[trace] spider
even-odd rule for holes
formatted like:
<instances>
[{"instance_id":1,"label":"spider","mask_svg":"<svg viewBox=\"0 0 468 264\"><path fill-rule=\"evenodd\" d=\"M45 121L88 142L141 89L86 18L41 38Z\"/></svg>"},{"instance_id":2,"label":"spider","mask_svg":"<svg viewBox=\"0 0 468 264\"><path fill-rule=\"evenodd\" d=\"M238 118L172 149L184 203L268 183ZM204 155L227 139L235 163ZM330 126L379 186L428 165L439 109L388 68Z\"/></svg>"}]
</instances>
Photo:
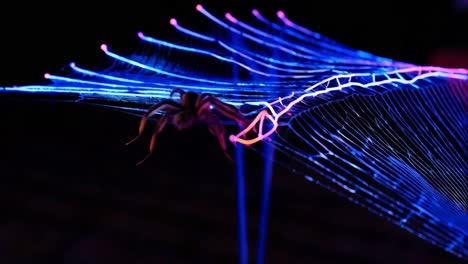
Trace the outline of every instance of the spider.
<instances>
[{"instance_id":1,"label":"spider","mask_svg":"<svg viewBox=\"0 0 468 264\"><path fill-rule=\"evenodd\" d=\"M149 152L144 159L136 164L139 165L149 158L153 153L157 136L166 126L170 121L179 131L191 128L196 122L202 122L206 124L210 133L216 136L224 153L229 160L232 160L227 150L225 139L225 129L219 118L218 113L237 122L238 125L246 127L247 123L243 118L243 114L235 107L221 101L211 94L207 93L198 94L190 91L186 92L179 88L175 88L170 92L170 97L177 93L180 94L180 103L167 99L160 102L149 108L140 121L139 132L135 138L125 145L129 145L142 136L149 118L156 114L159 111L166 113L161 117L156 126L152 135L149 147Z\"/></svg>"}]
</instances>

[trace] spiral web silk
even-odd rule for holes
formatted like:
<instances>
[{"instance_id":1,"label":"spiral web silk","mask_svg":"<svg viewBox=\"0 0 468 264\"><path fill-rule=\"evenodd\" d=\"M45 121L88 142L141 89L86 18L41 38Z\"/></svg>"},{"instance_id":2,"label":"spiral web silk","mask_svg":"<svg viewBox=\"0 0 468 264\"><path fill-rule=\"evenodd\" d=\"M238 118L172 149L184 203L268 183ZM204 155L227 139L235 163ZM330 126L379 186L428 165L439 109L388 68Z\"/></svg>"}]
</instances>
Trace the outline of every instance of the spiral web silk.
<instances>
[{"instance_id":1,"label":"spiral web silk","mask_svg":"<svg viewBox=\"0 0 468 264\"><path fill-rule=\"evenodd\" d=\"M180 40L175 43L138 33L143 49L127 56L113 51L106 44L100 47L113 63L106 68L98 70L86 69L72 62L61 73L44 75L52 84L2 88L2 92L23 93L34 93L38 96L64 95L64 99L107 105L131 112L145 111L148 106L168 97L171 90L176 87L197 92L209 92L226 102L238 106L252 117L252 123L236 135L230 135L231 141L258 149L258 142L263 141L275 148L275 161L304 178L305 183L312 182L337 193L383 217L425 240L463 259L468 259L468 131L467 110L468 70L411 65L350 48L294 23L279 10L276 21L269 20L257 10L252 11L253 19L247 23L226 12L224 18L215 16L198 4L196 11L215 28L210 33L194 31L172 18L170 22Z\"/></svg>"}]
</instances>

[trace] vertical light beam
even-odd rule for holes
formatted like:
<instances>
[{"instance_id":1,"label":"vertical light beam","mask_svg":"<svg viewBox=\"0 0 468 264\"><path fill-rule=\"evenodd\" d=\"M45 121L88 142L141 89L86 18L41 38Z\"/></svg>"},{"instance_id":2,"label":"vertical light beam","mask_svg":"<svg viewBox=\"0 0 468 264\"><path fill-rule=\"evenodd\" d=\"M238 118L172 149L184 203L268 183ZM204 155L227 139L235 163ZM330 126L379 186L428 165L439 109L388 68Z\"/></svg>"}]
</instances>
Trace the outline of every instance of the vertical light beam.
<instances>
[{"instance_id":1,"label":"vertical light beam","mask_svg":"<svg viewBox=\"0 0 468 264\"><path fill-rule=\"evenodd\" d=\"M237 142L235 150L236 154L236 168L237 190L237 200L238 222L238 230L239 252L239 258L240 264L248 264L248 248L247 227L246 204L245 192L244 157L243 148L244 148L242 144Z\"/></svg>"},{"instance_id":2,"label":"vertical light beam","mask_svg":"<svg viewBox=\"0 0 468 264\"><path fill-rule=\"evenodd\" d=\"M257 264L262 264L264 263L266 247L268 224L269 201L273 171L274 147L271 141L274 134L272 134L269 138L265 140L264 147L264 168L262 197L261 200L259 231L258 241L257 256Z\"/></svg>"}]
</instances>

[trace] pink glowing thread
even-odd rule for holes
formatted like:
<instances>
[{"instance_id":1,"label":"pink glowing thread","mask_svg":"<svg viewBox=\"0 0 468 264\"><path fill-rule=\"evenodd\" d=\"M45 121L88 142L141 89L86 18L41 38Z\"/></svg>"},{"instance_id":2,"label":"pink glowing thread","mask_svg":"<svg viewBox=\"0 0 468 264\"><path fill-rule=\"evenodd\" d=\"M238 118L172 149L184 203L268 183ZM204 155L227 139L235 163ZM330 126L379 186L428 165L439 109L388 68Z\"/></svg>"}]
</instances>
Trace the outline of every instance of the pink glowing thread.
<instances>
[{"instance_id":1,"label":"pink glowing thread","mask_svg":"<svg viewBox=\"0 0 468 264\"><path fill-rule=\"evenodd\" d=\"M252 12L253 15L259 20L264 22L268 22L261 14L257 9L253 9Z\"/></svg>"},{"instance_id":2,"label":"pink glowing thread","mask_svg":"<svg viewBox=\"0 0 468 264\"><path fill-rule=\"evenodd\" d=\"M423 71L430 71L428 72L435 71L446 72L458 74L468 74L468 70L466 69L460 68L456 68L452 69L434 66L424 66L420 67L412 67L399 70L395 70L393 71L387 72L388 74L399 73L404 73L418 71L419 75Z\"/></svg>"},{"instance_id":3,"label":"pink glowing thread","mask_svg":"<svg viewBox=\"0 0 468 264\"><path fill-rule=\"evenodd\" d=\"M280 11L277 12L278 19L279 17L287 26L294 27L294 23L287 18L284 12L280 10Z\"/></svg>"},{"instance_id":4,"label":"pink glowing thread","mask_svg":"<svg viewBox=\"0 0 468 264\"><path fill-rule=\"evenodd\" d=\"M196 10L201 12L204 8L203 7L201 4L197 4L196 6Z\"/></svg>"},{"instance_id":5,"label":"pink glowing thread","mask_svg":"<svg viewBox=\"0 0 468 264\"><path fill-rule=\"evenodd\" d=\"M177 20L175 18L171 18L170 21L170 25L175 26L177 26Z\"/></svg>"},{"instance_id":6,"label":"pink glowing thread","mask_svg":"<svg viewBox=\"0 0 468 264\"><path fill-rule=\"evenodd\" d=\"M252 12L253 15L257 17L258 16L260 16L260 14L258 10L257 9L253 9Z\"/></svg>"},{"instance_id":7,"label":"pink glowing thread","mask_svg":"<svg viewBox=\"0 0 468 264\"><path fill-rule=\"evenodd\" d=\"M272 106L279 103L283 106L282 101L286 98L291 98L294 94L284 98L280 98L277 100L269 103L265 101L265 105L271 111L271 115L267 110L262 110L247 127L236 135L230 135L229 140L234 143L237 142L246 145L251 145L259 141L263 140L276 131L279 125L278 120L285 114L290 114L289 111L293 106L300 102L305 98L343 89L350 86L355 86L368 87L396 82L409 84L421 79L437 76L450 78L463 79L468 79L468 70L464 69L449 69L438 67L429 66L425 67L414 67L398 70L386 72L388 74L414 72L418 72L418 75L410 80L392 78L380 81L375 81L365 84L354 82L350 82L334 87L319 91L304 94L291 102L281 111L277 114ZM306 92L333 79L346 78L350 78L354 76L360 76L365 75L369 76L369 74L348 74L346 75L338 75L324 80L306 89ZM251 139L240 138L246 136L249 131L254 130L257 124L259 125L257 136ZM272 121L273 127L265 133L263 133L263 129L265 117ZM428 71L422 75L421 71Z\"/></svg>"},{"instance_id":8,"label":"pink glowing thread","mask_svg":"<svg viewBox=\"0 0 468 264\"><path fill-rule=\"evenodd\" d=\"M225 16L229 21L233 23L237 23L238 22L236 18L231 15L230 13L226 13Z\"/></svg>"},{"instance_id":9,"label":"pink glowing thread","mask_svg":"<svg viewBox=\"0 0 468 264\"><path fill-rule=\"evenodd\" d=\"M280 19L284 19L285 17L285 15L283 11L279 10L278 12L277 10L277 15Z\"/></svg>"},{"instance_id":10,"label":"pink glowing thread","mask_svg":"<svg viewBox=\"0 0 468 264\"><path fill-rule=\"evenodd\" d=\"M101 50L105 52L109 51L108 50L108 48L106 44L102 44L100 47Z\"/></svg>"},{"instance_id":11,"label":"pink glowing thread","mask_svg":"<svg viewBox=\"0 0 468 264\"><path fill-rule=\"evenodd\" d=\"M296 24L287 18L284 12L282 11L278 11L277 15L283 22L286 25L295 29L302 32L302 33L309 34L314 34L315 36L315 33L307 29L302 27L302 26Z\"/></svg>"},{"instance_id":12,"label":"pink glowing thread","mask_svg":"<svg viewBox=\"0 0 468 264\"><path fill-rule=\"evenodd\" d=\"M44 76L45 79L49 79L50 78L50 74L49 73L45 73Z\"/></svg>"}]
</instances>

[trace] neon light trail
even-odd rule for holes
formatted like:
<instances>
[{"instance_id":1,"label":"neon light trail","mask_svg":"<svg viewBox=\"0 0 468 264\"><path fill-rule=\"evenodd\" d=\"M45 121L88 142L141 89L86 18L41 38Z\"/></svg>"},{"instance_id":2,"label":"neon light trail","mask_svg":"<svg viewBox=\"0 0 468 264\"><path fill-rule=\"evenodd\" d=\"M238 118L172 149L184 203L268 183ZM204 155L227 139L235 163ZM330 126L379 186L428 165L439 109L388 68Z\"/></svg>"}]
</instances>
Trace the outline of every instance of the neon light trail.
<instances>
[{"instance_id":1,"label":"neon light trail","mask_svg":"<svg viewBox=\"0 0 468 264\"><path fill-rule=\"evenodd\" d=\"M216 17L199 4L195 9L204 20L212 24L215 34L194 30L175 18L167 21L181 41L174 43L137 31L143 50L130 54L112 49L111 45L103 44L100 50L113 61L107 68L96 70L86 69L73 62L60 73L45 74L46 84L2 88L2 93L33 93L40 97L104 105L133 113L140 113L159 101L168 98L170 91L176 88L197 92L208 92L225 102L237 106L252 120L236 134L228 136L233 144L247 146L260 151L262 142L269 147L269 151L260 152L267 160L274 156L274 162L287 168L304 179L304 184L315 184L338 194L382 217L421 238L463 259L468 259L468 120L466 112L468 101L468 70L415 65L384 58L345 46L294 23L280 10L274 22L253 9L251 21L242 21L233 14L227 12L224 17ZM169 54L189 59L178 61L171 60ZM265 195L262 202L268 207L268 199ZM262 262L262 251L257 262Z\"/></svg>"}]
</instances>

